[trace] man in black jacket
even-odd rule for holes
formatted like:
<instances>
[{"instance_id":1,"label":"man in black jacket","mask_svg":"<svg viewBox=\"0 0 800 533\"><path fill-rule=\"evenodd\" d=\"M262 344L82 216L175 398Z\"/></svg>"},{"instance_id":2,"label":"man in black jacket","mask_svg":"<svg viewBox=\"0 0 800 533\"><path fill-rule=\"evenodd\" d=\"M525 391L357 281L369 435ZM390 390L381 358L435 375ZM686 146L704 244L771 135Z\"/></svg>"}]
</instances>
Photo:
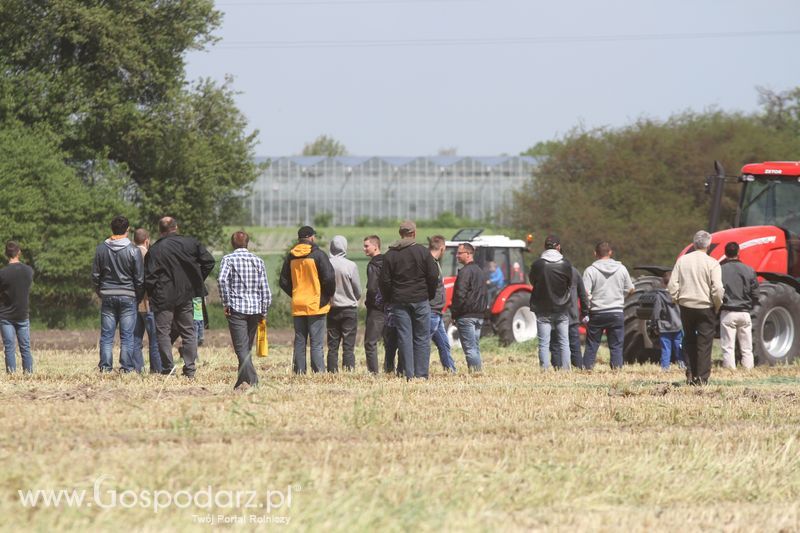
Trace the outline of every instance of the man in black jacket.
<instances>
[{"instance_id":1,"label":"man in black jacket","mask_svg":"<svg viewBox=\"0 0 800 533\"><path fill-rule=\"evenodd\" d=\"M403 362L407 379L428 377L430 350L430 309L429 300L434 298L439 276L439 272L434 260L426 247L416 243L416 225L411 221L405 221L400 226L399 232L401 239L390 246L385 258L380 280L380 287L384 302L392 305L392 311L397 330L399 354Z\"/></svg>"},{"instance_id":2,"label":"man in black jacket","mask_svg":"<svg viewBox=\"0 0 800 533\"><path fill-rule=\"evenodd\" d=\"M378 367L377 342L383 335L385 324L384 305L379 286L380 275L383 265L384 257L381 253L381 241L377 235L371 235L363 239L363 252L370 258L367 268L367 290L365 299L366 313L366 318L364 338L364 344L367 368L370 373L378 373Z\"/></svg>"},{"instance_id":3,"label":"man in black jacket","mask_svg":"<svg viewBox=\"0 0 800 533\"><path fill-rule=\"evenodd\" d=\"M482 371L482 363L479 345L480 334L487 307L487 289L486 278L483 271L474 261L474 247L468 243L459 244L457 252L457 260L464 266L460 269L455 283L450 311L457 328L469 371Z\"/></svg>"},{"instance_id":4,"label":"man in black jacket","mask_svg":"<svg viewBox=\"0 0 800 533\"><path fill-rule=\"evenodd\" d=\"M569 324L569 315L573 278L572 265L562 256L560 240L556 235L549 235L545 241L545 250L532 265L529 278L533 287L531 295L531 309L536 315L540 366L544 369L550 368L550 337L552 331L556 333L558 351L554 354L553 363L566 370L570 370L570 352L568 340Z\"/></svg>"},{"instance_id":5,"label":"man in black jacket","mask_svg":"<svg viewBox=\"0 0 800 533\"><path fill-rule=\"evenodd\" d=\"M182 355L184 359L183 375L189 378L194 377L197 357L197 342L193 319L193 297L203 297L205 280L214 267L215 261L212 255L194 238L178 234L178 223L173 217L163 217L159 222L160 239L151 246L145 260L145 284L151 308L155 316L157 336L162 363L162 374L170 374L174 368L172 349L174 338L170 335L174 325L176 332L182 339Z\"/></svg>"},{"instance_id":6,"label":"man in black jacket","mask_svg":"<svg viewBox=\"0 0 800 533\"><path fill-rule=\"evenodd\" d=\"M441 266L440 261L446 249L446 243L445 238L441 235L434 235L428 239L430 252L436 263L439 273L439 280L437 285L436 294L434 298L430 300L431 314L430 329L431 339L437 347L441 364L446 371L456 373L455 365L451 355L451 348L448 336L444 326L443 313L446 298L441 271Z\"/></svg>"},{"instance_id":7,"label":"man in black jacket","mask_svg":"<svg viewBox=\"0 0 800 533\"><path fill-rule=\"evenodd\" d=\"M111 222L112 236L97 246L94 258L92 272L92 281L95 291L101 300L100 362L98 366L101 372L111 372L113 365L113 345L116 328L119 323L120 347L120 364L122 372L140 372L144 369L141 354L134 360L133 338L136 324L138 303L144 295L144 272L141 254L127 237L129 226L128 218L118 215Z\"/></svg>"},{"instance_id":8,"label":"man in black jacket","mask_svg":"<svg viewBox=\"0 0 800 533\"><path fill-rule=\"evenodd\" d=\"M750 312L758 299L758 282L756 273L751 267L741 262L738 257L739 251L739 245L735 242L728 242L725 247L725 254L726 258L721 264L721 273L724 290L723 302L720 311L720 344L723 360L723 367L735 370L735 343L738 338L741 355L741 363L744 368L751 369L754 365L754 361L752 345L752 325Z\"/></svg>"},{"instance_id":9,"label":"man in black jacket","mask_svg":"<svg viewBox=\"0 0 800 533\"><path fill-rule=\"evenodd\" d=\"M584 285L581 273L572 265L572 284L570 296L569 319L569 344L571 365L579 369L583 367L583 360L579 328L582 322L588 322L588 310L590 305L588 295ZM557 338L551 334L550 350L551 354L554 352L558 353Z\"/></svg>"}]
</instances>

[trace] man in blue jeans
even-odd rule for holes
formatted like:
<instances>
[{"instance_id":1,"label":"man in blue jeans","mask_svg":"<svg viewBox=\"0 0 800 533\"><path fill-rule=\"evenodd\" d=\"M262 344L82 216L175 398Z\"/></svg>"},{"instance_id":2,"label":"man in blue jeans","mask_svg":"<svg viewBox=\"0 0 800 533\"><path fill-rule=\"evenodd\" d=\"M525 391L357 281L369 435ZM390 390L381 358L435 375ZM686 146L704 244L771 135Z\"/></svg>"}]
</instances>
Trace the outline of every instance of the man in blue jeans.
<instances>
[{"instance_id":1,"label":"man in blue jeans","mask_svg":"<svg viewBox=\"0 0 800 533\"><path fill-rule=\"evenodd\" d=\"M391 305L398 338L399 355L403 362L407 381L416 378L427 379L429 370L430 346L430 300L434 298L439 277L439 272L431 253L423 246L416 243L416 225L411 221L404 221L399 228L400 240L390 246L385 256L380 278L380 290L385 302Z\"/></svg>"},{"instance_id":2,"label":"man in blue jeans","mask_svg":"<svg viewBox=\"0 0 800 533\"><path fill-rule=\"evenodd\" d=\"M550 235L545 238L544 251L532 265L529 277L533 287L531 295L530 307L536 316L540 367L544 370L550 369L550 358L551 334L555 331L557 352L553 354L553 365L569 371L571 367L569 341L569 315L571 303L572 273L572 264L561 255L561 245L559 237L555 235Z\"/></svg>"},{"instance_id":3,"label":"man in blue jeans","mask_svg":"<svg viewBox=\"0 0 800 533\"><path fill-rule=\"evenodd\" d=\"M474 247L469 243L464 243L458 246L457 259L463 266L459 271L454 286L451 309L451 314L455 322L469 371L477 372L482 370L482 362L479 344L481 330L487 307L487 288L486 279L482 269L474 261Z\"/></svg>"},{"instance_id":4,"label":"man in blue jeans","mask_svg":"<svg viewBox=\"0 0 800 533\"><path fill-rule=\"evenodd\" d=\"M118 215L111 222L112 236L97 246L92 269L92 282L95 290L101 300L101 327L99 368L101 372L110 372L113 367L113 356L112 352L115 332L119 324L120 340L120 360L121 372L125 373L133 371L140 372L144 369L142 357L134 358L134 332L138 314L137 309L138 303L144 294L144 270L142 257L140 252L127 237L129 226L128 218Z\"/></svg>"},{"instance_id":5,"label":"man in blue jeans","mask_svg":"<svg viewBox=\"0 0 800 533\"><path fill-rule=\"evenodd\" d=\"M33 275L33 271L31 267L20 262L20 248L17 242L7 241L5 248L5 254L8 259L8 265L0 269L0 331L3 340L5 355L6 369L8 373L14 373L16 369L15 338L18 344L23 366L23 373L28 374L33 373L33 359L30 347L29 296Z\"/></svg>"},{"instance_id":6,"label":"man in blue jeans","mask_svg":"<svg viewBox=\"0 0 800 533\"><path fill-rule=\"evenodd\" d=\"M436 263L439 273L439 279L435 297L430 300L431 313L430 318L430 329L431 339L437 347L441 363L444 369L449 372L456 373L455 365L451 355L451 348L448 336L445 329L442 313L445 302L445 294L439 261L444 253L445 247L445 238L441 235L435 235L429 238L429 250Z\"/></svg>"},{"instance_id":7,"label":"man in blue jeans","mask_svg":"<svg viewBox=\"0 0 800 533\"><path fill-rule=\"evenodd\" d=\"M143 360L143 343L145 331L147 333L149 349L148 351L149 369L150 373L160 374L162 369L161 359L158 344L155 323L155 318L154 314L150 308L150 304L146 295L145 294L139 304L136 325L134 332L134 360ZM150 239L149 232L143 228L139 228L134 231L134 242L141 254L143 263L149 249L150 243Z\"/></svg>"},{"instance_id":8,"label":"man in blue jeans","mask_svg":"<svg viewBox=\"0 0 800 533\"><path fill-rule=\"evenodd\" d=\"M613 250L608 242L603 241L597 244L595 250L596 261L584 271L583 280L590 301L589 320L587 327L587 338L583 361L584 369L592 370L603 333L607 336L609 348L611 354L610 365L612 369L621 369L623 364L624 322L623 310L625 297L634 291L633 283L625 266L612 258Z\"/></svg>"}]
</instances>

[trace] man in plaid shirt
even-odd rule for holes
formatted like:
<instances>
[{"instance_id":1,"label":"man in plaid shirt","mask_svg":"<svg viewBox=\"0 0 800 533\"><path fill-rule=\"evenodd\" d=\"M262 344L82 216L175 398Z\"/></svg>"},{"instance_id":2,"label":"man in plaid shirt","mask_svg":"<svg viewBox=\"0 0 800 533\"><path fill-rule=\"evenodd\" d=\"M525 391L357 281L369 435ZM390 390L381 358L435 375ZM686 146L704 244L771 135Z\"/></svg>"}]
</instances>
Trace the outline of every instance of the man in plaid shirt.
<instances>
[{"instance_id":1,"label":"man in plaid shirt","mask_svg":"<svg viewBox=\"0 0 800 533\"><path fill-rule=\"evenodd\" d=\"M271 302L271 294L263 260L248 251L249 235L242 231L236 231L231 238L231 244L234 251L222 258L218 280L221 298L228 324L233 346L238 359L238 377L234 389L245 388L257 385L258 377L253 363L251 354L259 322L262 318L266 319L267 312Z\"/></svg>"}]
</instances>

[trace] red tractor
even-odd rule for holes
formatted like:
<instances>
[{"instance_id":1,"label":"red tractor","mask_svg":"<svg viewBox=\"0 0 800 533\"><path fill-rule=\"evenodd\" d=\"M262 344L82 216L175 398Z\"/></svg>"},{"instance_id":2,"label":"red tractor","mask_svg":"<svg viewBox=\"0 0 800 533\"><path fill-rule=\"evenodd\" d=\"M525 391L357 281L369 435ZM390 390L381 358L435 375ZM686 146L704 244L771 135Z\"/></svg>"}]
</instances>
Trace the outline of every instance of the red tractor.
<instances>
[{"instance_id":1,"label":"red tractor","mask_svg":"<svg viewBox=\"0 0 800 533\"><path fill-rule=\"evenodd\" d=\"M492 331L499 336L501 343L508 344L530 340L536 337L536 319L529 307L531 287L528 281L524 256L528 246L525 241L502 236L490 235L482 235L483 229L469 228L460 230L452 239L446 242L446 249L441 259L441 264L446 295L445 314L452 301L453 289L459 265L456 258L456 252L459 244L468 242L475 247L475 261L486 272L488 281L491 270L497 268L503 275L503 282L499 287L489 286L489 307L487 311L487 317L482 334ZM448 327L451 341L457 345L454 327Z\"/></svg>"},{"instance_id":2,"label":"red tractor","mask_svg":"<svg viewBox=\"0 0 800 533\"><path fill-rule=\"evenodd\" d=\"M716 162L716 175L707 178L706 187L713 195L709 226L712 237L708 255L722 261L726 242L737 242L740 247L740 260L757 271L760 283L759 302L751 312L753 327L753 350L757 363L770 365L791 363L800 353L800 162L769 162L745 165L738 177L726 177L722 165ZM661 286L660 276L671 268L651 266L637 267L654 275L637 278L635 293L625 301L625 340L624 355L626 362L657 361L659 352L653 328L648 324L654 300L654 289ZM733 229L716 232L725 182L734 180L743 184ZM691 245L682 250L680 256L690 251Z\"/></svg>"}]
</instances>

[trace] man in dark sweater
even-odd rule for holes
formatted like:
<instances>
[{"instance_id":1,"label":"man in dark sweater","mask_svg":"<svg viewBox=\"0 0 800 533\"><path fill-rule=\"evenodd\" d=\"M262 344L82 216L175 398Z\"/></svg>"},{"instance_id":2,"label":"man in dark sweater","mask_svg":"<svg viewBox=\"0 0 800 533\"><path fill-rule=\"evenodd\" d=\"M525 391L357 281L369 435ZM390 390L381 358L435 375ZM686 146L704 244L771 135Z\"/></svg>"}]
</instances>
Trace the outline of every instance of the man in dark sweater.
<instances>
[{"instance_id":1,"label":"man in dark sweater","mask_svg":"<svg viewBox=\"0 0 800 533\"><path fill-rule=\"evenodd\" d=\"M738 339L741 356L741 363L744 368L749 369L753 368L754 364L752 341L752 325L750 312L758 299L758 282L756 273L751 267L741 262L738 257L739 251L739 245L735 242L728 242L725 247L725 259L721 264L721 273L724 290L723 302L720 311L720 343L723 360L723 367L735 370L735 356L734 351L736 340Z\"/></svg>"},{"instance_id":2,"label":"man in dark sweater","mask_svg":"<svg viewBox=\"0 0 800 533\"><path fill-rule=\"evenodd\" d=\"M562 256L560 240L556 235L549 235L545 241L545 250L532 265L529 277L533 287L531 295L531 310L536 314L540 367L547 370L550 366L550 334L555 331L558 350L554 355L553 364L558 364L563 370L569 370L571 366L568 338L569 332L569 315L573 278L572 265Z\"/></svg>"},{"instance_id":3,"label":"man in dark sweater","mask_svg":"<svg viewBox=\"0 0 800 533\"><path fill-rule=\"evenodd\" d=\"M588 322L589 299L583 282L581 273L573 265L572 270L572 283L570 299L569 316L569 345L571 362L572 366L579 369L583 368L583 358L581 348L581 343L579 327L582 322ZM550 353L558 353L557 338L551 334Z\"/></svg>"},{"instance_id":4,"label":"man in dark sweater","mask_svg":"<svg viewBox=\"0 0 800 533\"><path fill-rule=\"evenodd\" d=\"M367 268L367 288L365 300L366 312L366 318L364 338L364 344L367 368L370 373L377 373L379 368L377 350L377 341L384 337L385 317L383 299L380 292L379 283L384 257L381 253L381 241L377 235L370 235L363 240L363 252L370 258Z\"/></svg>"},{"instance_id":5,"label":"man in dark sweater","mask_svg":"<svg viewBox=\"0 0 800 533\"><path fill-rule=\"evenodd\" d=\"M214 267L215 261L212 255L194 238L178 234L178 223L173 217L163 217L159 222L160 239L150 248L145 261L145 283L152 311L155 315L157 336L162 363L162 374L171 374L174 368L172 349L173 338L171 334L174 322L175 331L182 340L182 355L184 359L183 375L193 379L196 370L197 344L193 318L193 298L203 296L205 280Z\"/></svg>"},{"instance_id":6,"label":"man in dark sweater","mask_svg":"<svg viewBox=\"0 0 800 533\"><path fill-rule=\"evenodd\" d=\"M457 259L464 266L460 269L455 283L450 311L457 328L469 371L482 371L482 363L479 345L480 334L487 307L487 289L486 278L483 271L474 261L474 247L468 243L464 243L458 246Z\"/></svg>"},{"instance_id":7,"label":"man in dark sweater","mask_svg":"<svg viewBox=\"0 0 800 533\"><path fill-rule=\"evenodd\" d=\"M397 330L399 354L403 362L407 379L428 377L430 350L430 307L429 300L434 298L439 277L439 271L432 256L426 247L416 243L416 225L411 221L405 221L400 226L399 232L401 239L390 246L385 258L380 278L380 289L385 303L390 304Z\"/></svg>"},{"instance_id":8,"label":"man in dark sweater","mask_svg":"<svg viewBox=\"0 0 800 533\"><path fill-rule=\"evenodd\" d=\"M129 226L128 218L118 215L111 222L112 236L97 246L94 258L92 272L92 280L95 291L101 300L100 362L98 366L101 372L110 372L113 367L113 346L116 329L119 324L120 352L120 372L142 372L143 366L141 351L134 359L134 334L138 312L138 303L144 295L144 273L141 253L127 237Z\"/></svg>"},{"instance_id":9,"label":"man in dark sweater","mask_svg":"<svg viewBox=\"0 0 800 533\"><path fill-rule=\"evenodd\" d=\"M443 316L442 314L446 299L441 270L440 260L446 249L446 243L445 238L441 235L435 235L429 238L429 250L434 259L439 270L439 280L437 285L436 294L434 298L430 300L431 312L430 330L431 338L438 350L440 361L444 369L449 372L456 373L455 365L451 355L451 348L448 336L444 326Z\"/></svg>"},{"instance_id":10,"label":"man in dark sweater","mask_svg":"<svg viewBox=\"0 0 800 533\"><path fill-rule=\"evenodd\" d=\"M20 248L17 242L7 241L5 248L5 254L9 264L0 270L0 331L4 344L6 368L8 373L14 373L16 369L15 338L18 345L23 365L23 372L27 374L33 372L33 360L30 345L29 297L33 276L33 268L20 262Z\"/></svg>"}]
</instances>

